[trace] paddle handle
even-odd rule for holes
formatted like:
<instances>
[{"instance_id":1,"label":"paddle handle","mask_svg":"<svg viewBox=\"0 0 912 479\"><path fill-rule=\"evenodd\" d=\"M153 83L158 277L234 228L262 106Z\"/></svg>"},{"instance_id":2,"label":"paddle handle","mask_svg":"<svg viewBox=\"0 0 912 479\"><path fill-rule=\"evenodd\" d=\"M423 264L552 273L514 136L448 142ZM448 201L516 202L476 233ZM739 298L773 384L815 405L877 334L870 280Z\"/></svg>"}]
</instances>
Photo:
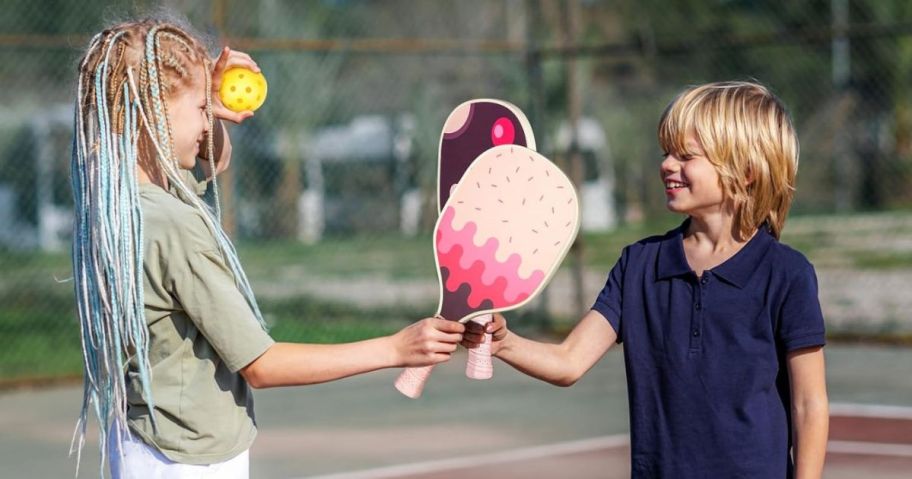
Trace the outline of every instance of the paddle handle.
<instances>
[{"instance_id":1,"label":"paddle handle","mask_svg":"<svg viewBox=\"0 0 912 479\"><path fill-rule=\"evenodd\" d=\"M492 334L485 332L483 343L474 348L468 350L468 356L466 366L466 376L471 379L484 380L492 378L493 374L493 366L491 352ZM483 326L483 327L493 320L493 314L486 314L476 317L470 320Z\"/></svg>"},{"instance_id":2,"label":"paddle handle","mask_svg":"<svg viewBox=\"0 0 912 479\"><path fill-rule=\"evenodd\" d=\"M413 399L420 397L422 393L427 380L434 366L430 366L406 368L399 376L395 382L396 389L404 395Z\"/></svg>"}]
</instances>

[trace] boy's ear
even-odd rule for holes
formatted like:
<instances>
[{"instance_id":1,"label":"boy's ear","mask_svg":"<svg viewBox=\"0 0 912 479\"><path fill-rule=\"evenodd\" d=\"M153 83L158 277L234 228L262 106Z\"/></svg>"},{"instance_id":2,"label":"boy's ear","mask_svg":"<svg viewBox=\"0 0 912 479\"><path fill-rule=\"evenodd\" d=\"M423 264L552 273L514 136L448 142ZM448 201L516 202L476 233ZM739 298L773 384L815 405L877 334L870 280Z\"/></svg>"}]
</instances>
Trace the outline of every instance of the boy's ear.
<instances>
[{"instance_id":1,"label":"boy's ear","mask_svg":"<svg viewBox=\"0 0 912 479\"><path fill-rule=\"evenodd\" d=\"M749 168L747 173L745 177L744 186L747 187L751 186L754 182L754 177L753 170Z\"/></svg>"}]
</instances>

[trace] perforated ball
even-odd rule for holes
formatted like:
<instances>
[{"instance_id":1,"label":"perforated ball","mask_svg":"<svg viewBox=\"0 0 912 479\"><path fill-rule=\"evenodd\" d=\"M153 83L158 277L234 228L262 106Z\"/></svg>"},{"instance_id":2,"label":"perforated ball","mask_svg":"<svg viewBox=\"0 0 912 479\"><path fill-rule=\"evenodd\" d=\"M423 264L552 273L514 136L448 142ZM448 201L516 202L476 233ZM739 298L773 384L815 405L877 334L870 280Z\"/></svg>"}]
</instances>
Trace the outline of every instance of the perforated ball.
<instances>
[{"instance_id":1,"label":"perforated ball","mask_svg":"<svg viewBox=\"0 0 912 479\"><path fill-rule=\"evenodd\" d=\"M267 94L267 83L263 75L246 68L236 67L224 72L219 90L219 95L222 102L228 109L237 112L257 110L265 101Z\"/></svg>"}]
</instances>

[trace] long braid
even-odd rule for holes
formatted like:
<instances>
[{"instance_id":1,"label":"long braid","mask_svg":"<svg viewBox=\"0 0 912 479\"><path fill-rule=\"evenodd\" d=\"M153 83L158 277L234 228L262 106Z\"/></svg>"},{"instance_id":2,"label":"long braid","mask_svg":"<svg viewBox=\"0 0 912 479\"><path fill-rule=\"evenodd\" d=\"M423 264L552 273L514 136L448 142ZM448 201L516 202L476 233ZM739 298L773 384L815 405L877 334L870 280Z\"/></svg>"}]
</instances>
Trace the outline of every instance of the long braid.
<instances>
[{"instance_id":1,"label":"long braid","mask_svg":"<svg viewBox=\"0 0 912 479\"><path fill-rule=\"evenodd\" d=\"M108 35L100 42L93 41L80 74L75 124L76 130L71 166L75 209L73 250L74 280L81 331L85 371L83 406L71 447L77 454L77 472L84 440L88 410L92 408L99 422L102 475L109 431L115 431L120 438L126 430L126 350L137 351L139 371L150 408L154 406L149 386L148 337L143 310L144 299L138 271L142 270L142 220L136 191L135 162L137 155L135 107L123 78L114 74L123 60L124 48L118 48L113 70L111 56L125 32L121 30ZM86 87L93 88L92 105L82 102ZM96 56L95 68L88 69L86 64Z\"/></svg>"},{"instance_id":2,"label":"long braid","mask_svg":"<svg viewBox=\"0 0 912 479\"><path fill-rule=\"evenodd\" d=\"M70 450L76 453L78 471L90 408L99 422L102 472L110 440L118 444L127 435L126 396L126 357L135 356L143 396L149 407L153 427L157 427L151 388L151 368L149 364L149 336L144 314L143 221L137 177L138 162L151 160L163 172L177 198L200 211L251 310L265 330L266 326L234 247L221 225L217 183L213 177L216 205L215 213L180 177L164 93L175 90L164 74L166 68L183 78L188 72L170 50L163 50L162 39L178 47L188 60L206 64L206 101L209 132L207 146L210 168L215 173L210 67L203 48L180 29L160 22L149 21L123 24L94 36L81 63L77 86L71 171L75 215L72 253L76 299L85 368L83 402Z\"/></svg>"}]
</instances>

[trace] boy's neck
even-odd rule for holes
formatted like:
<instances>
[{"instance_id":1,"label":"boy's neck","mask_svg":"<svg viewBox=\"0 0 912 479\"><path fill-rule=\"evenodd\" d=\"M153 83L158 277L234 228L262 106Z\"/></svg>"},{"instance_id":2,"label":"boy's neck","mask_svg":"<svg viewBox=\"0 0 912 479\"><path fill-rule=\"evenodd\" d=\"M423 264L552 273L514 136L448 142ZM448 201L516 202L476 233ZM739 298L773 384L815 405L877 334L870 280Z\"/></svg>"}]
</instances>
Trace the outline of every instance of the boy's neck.
<instances>
[{"instance_id":1,"label":"boy's neck","mask_svg":"<svg viewBox=\"0 0 912 479\"><path fill-rule=\"evenodd\" d=\"M741 238L734 219L734 215L721 212L716 214L703 215L691 214L689 225L683 239L685 256L689 266L698 277L702 277L705 271L716 267L722 264L739 252L753 236Z\"/></svg>"},{"instance_id":2,"label":"boy's neck","mask_svg":"<svg viewBox=\"0 0 912 479\"><path fill-rule=\"evenodd\" d=\"M684 238L698 248L711 254L723 253L732 249L738 249L749 241L754 234L742 239L738 226L735 221L735 215L730 212L722 210L708 214L690 214L690 222Z\"/></svg>"}]
</instances>

